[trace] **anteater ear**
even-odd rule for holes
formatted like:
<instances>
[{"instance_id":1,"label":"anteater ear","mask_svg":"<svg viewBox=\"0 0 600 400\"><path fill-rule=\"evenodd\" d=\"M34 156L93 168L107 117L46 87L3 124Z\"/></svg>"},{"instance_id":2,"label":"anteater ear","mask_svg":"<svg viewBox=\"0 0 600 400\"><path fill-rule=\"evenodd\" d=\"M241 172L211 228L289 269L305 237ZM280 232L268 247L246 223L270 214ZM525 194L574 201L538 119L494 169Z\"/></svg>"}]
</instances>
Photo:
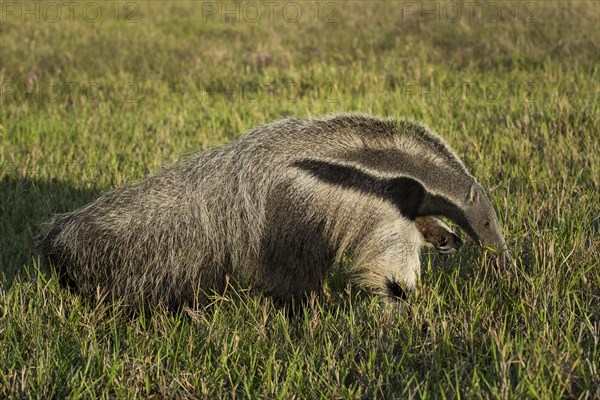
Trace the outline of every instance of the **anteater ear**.
<instances>
[{"instance_id":1,"label":"anteater ear","mask_svg":"<svg viewBox=\"0 0 600 400\"><path fill-rule=\"evenodd\" d=\"M472 184L469 190L468 201L469 204L473 205L478 203L479 199L479 191L476 185L477 184Z\"/></svg>"}]
</instances>

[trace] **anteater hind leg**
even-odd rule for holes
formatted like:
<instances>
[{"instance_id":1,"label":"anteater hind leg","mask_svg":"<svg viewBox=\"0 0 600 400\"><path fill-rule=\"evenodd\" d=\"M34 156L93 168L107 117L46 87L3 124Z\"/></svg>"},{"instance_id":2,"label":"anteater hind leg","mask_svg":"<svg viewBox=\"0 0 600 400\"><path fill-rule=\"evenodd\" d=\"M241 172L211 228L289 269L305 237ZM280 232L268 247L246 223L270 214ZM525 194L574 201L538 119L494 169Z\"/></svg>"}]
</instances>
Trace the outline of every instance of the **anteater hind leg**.
<instances>
[{"instance_id":1,"label":"anteater hind leg","mask_svg":"<svg viewBox=\"0 0 600 400\"><path fill-rule=\"evenodd\" d=\"M354 255L354 263L352 267L357 283L374 291L386 299L405 299L415 287L420 276L420 252L422 244L422 236L413 222L406 220L399 220L392 223L386 223L379 228L358 248Z\"/></svg>"}]
</instances>

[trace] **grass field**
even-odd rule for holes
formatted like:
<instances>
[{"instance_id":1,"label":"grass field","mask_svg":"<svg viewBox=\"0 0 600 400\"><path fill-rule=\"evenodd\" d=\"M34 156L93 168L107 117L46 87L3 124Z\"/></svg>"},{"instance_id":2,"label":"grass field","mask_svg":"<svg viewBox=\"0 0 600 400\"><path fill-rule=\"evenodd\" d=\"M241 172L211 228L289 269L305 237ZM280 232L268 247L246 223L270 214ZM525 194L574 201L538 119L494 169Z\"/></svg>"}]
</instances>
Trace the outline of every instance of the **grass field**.
<instances>
[{"instance_id":1,"label":"grass field","mask_svg":"<svg viewBox=\"0 0 600 400\"><path fill-rule=\"evenodd\" d=\"M600 100L600 3L579 1L481 2L298 2L284 3L182 2L0 2L0 398L382 398L559 398L600 399ZM292 319L269 300L243 291L216 298L210 309L171 312L159 309L133 316L109 301L90 304L35 269L34 237L52 214L74 210L109 189L136 180L191 151L230 142L255 125L289 115L304 117L339 111L358 111L420 120L444 136L491 195L516 263L502 272L490 268L473 242L448 259L425 252L421 285L399 313L382 309L379 299L348 285L343 272L333 274L323 297Z\"/></svg>"}]
</instances>

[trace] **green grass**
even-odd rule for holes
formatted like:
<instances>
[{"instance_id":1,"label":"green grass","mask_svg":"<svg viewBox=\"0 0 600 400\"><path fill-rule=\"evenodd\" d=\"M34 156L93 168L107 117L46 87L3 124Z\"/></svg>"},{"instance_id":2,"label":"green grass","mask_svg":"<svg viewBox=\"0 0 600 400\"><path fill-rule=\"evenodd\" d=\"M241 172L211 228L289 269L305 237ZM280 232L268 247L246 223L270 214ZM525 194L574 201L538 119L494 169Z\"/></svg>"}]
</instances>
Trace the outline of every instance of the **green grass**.
<instances>
[{"instance_id":1,"label":"green grass","mask_svg":"<svg viewBox=\"0 0 600 400\"><path fill-rule=\"evenodd\" d=\"M113 3L95 3L104 14L92 23L82 16L83 2L75 7L72 21L65 5L58 22L45 3L0 2L0 398L422 398L600 398L600 140L598 2L483 2L453 24L448 3L394 2L321 2L316 20L313 2L295 2L303 8L299 23L286 22L279 4L272 15L251 23L251 10L241 8L237 24L231 15L208 15L200 2L147 2L119 3L117 21ZM323 297L292 319L266 299L246 292L224 294L207 311L189 310L176 313L159 309L133 316L107 299L92 305L37 271L33 250L34 237L51 215L81 207L106 190L143 177L187 152L230 142L251 127L286 115L309 116L339 111L356 111L421 120L443 135L487 189L499 213L516 264L496 272L473 245L448 259L425 253L421 286L399 313L382 308L377 298L348 286L343 273L334 273ZM427 18L408 7L436 8L440 11ZM500 19L485 4L502 5L504 18ZM136 23L126 23L125 14L131 10ZM24 6L34 10L23 23ZM333 10L333 22L324 21Z\"/></svg>"}]
</instances>

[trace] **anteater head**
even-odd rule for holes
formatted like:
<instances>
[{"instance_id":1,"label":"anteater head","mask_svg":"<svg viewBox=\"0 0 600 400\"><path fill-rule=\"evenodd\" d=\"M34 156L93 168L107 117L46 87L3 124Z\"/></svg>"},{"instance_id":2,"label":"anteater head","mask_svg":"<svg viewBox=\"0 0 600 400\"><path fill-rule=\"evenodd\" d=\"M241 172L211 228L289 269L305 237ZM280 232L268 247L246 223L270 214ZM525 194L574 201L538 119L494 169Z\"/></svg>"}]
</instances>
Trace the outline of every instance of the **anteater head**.
<instances>
[{"instance_id":1,"label":"anteater head","mask_svg":"<svg viewBox=\"0 0 600 400\"><path fill-rule=\"evenodd\" d=\"M495 211L483 188L477 182L473 182L467 193L463 207L464 219L462 226L472 238L478 241L483 247L487 248L498 256L497 263L501 268L512 261Z\"/></svg>"}]
</instances>

